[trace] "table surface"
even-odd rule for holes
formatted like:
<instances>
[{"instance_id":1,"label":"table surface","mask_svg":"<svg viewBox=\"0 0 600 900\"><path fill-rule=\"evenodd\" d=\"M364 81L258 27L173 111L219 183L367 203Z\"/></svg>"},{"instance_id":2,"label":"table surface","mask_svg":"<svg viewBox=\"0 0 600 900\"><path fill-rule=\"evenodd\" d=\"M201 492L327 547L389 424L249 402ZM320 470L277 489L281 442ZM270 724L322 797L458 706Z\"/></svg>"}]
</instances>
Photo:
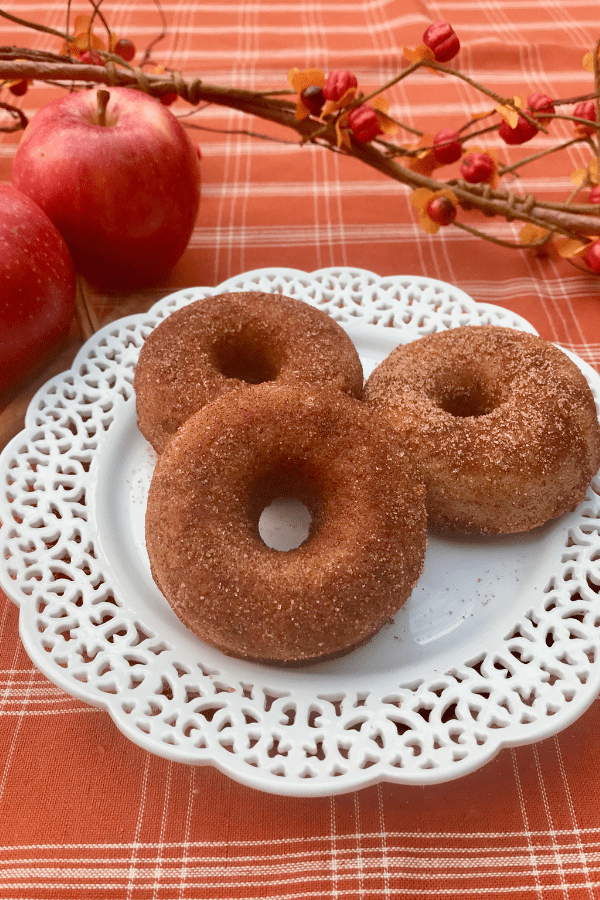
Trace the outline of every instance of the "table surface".
<instances>
[{"instance_id":1,"label":"table surface","mask_svg":"<svg viewBox=\"0 0 600 900\"><path fill-rule=\"evenodd\" d=\"M17 608L0 593L0 898L274 898L419 898L505 896L534 900L600 898L599 703L566 730L537 744L502 751L483 768L456 781L423 787L382 784L330 798L300 799L263 794L236 783L213 768L188 766L151 755L124 738L105 712L65 695L33 667L19 639ZM328 266L353 266L384 275L426 275L458 286L477 301L501 305L528 319L540 333L600 369L600 278L558 257L506 248L451 227L431 236L421 229L408 190L354 160L314 146L301 146L295 137L224 107L211 106L185 120L202 151L202 204L189 247L171 274L153 288L121 296L91 293L100 324L146 309L171 291L190 286L212 286L249 269L283 266L309 271ZM217 84L256 89L286 88L288 68L350 69L369 91L400 71L403 46L416 46L430 21L450 20L461 39L460 69L506 97L541 91L557 98L590 93L593 84L581 61L599 37L597 8L590 0L519 2L512 0L328 0L191 3L161 0L166 32L152 53L157 62ZM421 71L388 92L392 114L425 133L460 125L488 103L463 82ZM587 163L590 151L577 145L541 160L507 183L516 191L559 201L570 195L570 174ZM130 38L141 51L162 29L158 4L133 0L107 0L101 9L116 33ZM523 148L507 148L492 133L477 140L481 147L496 146L501 162L544 151L571 135L570 125L558 122ZM55 28L64 28L67 4L53 0L7 0L2 9ZM0 430L5 437L19 429L34 379L0 398ZM0 19L1 44L57 50L58 40ZM470 223L505 240L518 240L520 225L471 214ZM50 369L36 374L37 383L67 366L81 339L76 326ZM29 116L60 90L36 84L17 102ZM8 182L19 135L0 135L0 180ZM190 110L179 100L172 110L181 116ZM72 13L90 9L78 1Z\"/></svg>"}]
</instances>

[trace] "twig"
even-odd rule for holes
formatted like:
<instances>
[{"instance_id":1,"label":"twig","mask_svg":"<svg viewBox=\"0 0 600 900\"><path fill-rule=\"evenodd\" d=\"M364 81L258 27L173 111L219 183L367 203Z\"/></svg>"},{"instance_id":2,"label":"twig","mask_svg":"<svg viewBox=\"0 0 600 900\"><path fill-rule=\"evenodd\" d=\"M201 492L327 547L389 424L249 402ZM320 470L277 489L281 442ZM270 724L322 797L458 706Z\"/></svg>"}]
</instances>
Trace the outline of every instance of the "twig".
<instances>
[{"instance_id":1,"label":"twig","mask_svg":"<svg viewBox=\"0 0 600 900\"><path fill-rule=\"evenodd\" d=\"M167 30L167 20L161 5L160 0L154 0L154 3L157 8L161 22L161 31L156 37L152 39L146 48L140 64L140 69L150 61L151 52L156 45L158 43L166 36Z\"/></svg>"},{"instance_id":2,"label":"twig","mask_svg":"<svg viewBox=\"0 0 600 900\"><path fill-rule=\"evenodd\" d=\"M498 172L499 175L504 175L513 171L525 165L551 154L559 150L565 149L574 144L585 141L585 138L580 137L576 137L552 148L524 158L508 166L499 167Z\"/></svg>"},{"instance_id":3,"label":"twig","mask_svg":"<svg viewBox=\"0 0 600 900\"><path fill-rule=\"evenodd\" d=\"M100 7L105 0L89 0L92 6L93 10L88 26L88 41L90 43L95 16L99 17L106 31L107 37L107 43L110 49L111 39L111 31L107 21L100 9Z\"/></svg>"},{"instance_id":4,"label":"twig","mask_svg":"<svg viewBox=\"0 0 600 900\"><path fill-rule=\"evenodd\" d=\"M503 98L495 92L482 85L459 70L452 69L435 61L427 60L419 63L426 66L458 78L464 81L480 92L495 100L497 104L509 107L515 111L538 129L547 134L547 129L541 125L539 121L524 110L516 106L511 98Z\"/></svg>"},{"instance_id":5,"label":"twig","mask_svg":"<svg viewBox=\"0 0 600 900\"><path fill-rule=\"evenodd\" d=\"M178 73L171 73L171 78L113 65L97 66L64 60L60 64L23 59L0 62L0 78L37 78L88 84L124 85L144 90L156 96L175 91L190 104L213 103L246 113L294 130L306 142L314 142L333 150L338 150L334 122L323 123L312 119L295 120L295 104L285 99L267 97L259 92L207 84L198 79L186 80ZM499 215L509 219L516 218L560 232L570 237L600 234L600 221L597 217L565 210L554 204L536 202L534 210L526 210L520 202L512 203L507 193L492 192L484 197L482 185L466 185L463 181L459 187L453 187L460 200L490 215ZM399 164L372 144L360 144L352 139L350 147L342 150L344 154L358 159L396 181L413 188L425 186L435 191L450 183L426 178Z\"/></svg>"},{"instance_id":6,"label":"twig","mask_svg":"<svg viewBox=\"0 0 600 900\"><path fill-rule=\"evenodd\" d=\"M295 106L289 90L253 91L208 84L198 79L185 79L178 70L162 74L145 72L142 67L148 62L150 49L166 33L166 19L159 0L154 0L161 18L162 32L148 47L139 66L134 67L110 53L101 51L105 65L89 65L71 57L20 48L0 48L0 80L38 80L54 84L67 84L73 89L96 86L125 86L144 91L158 98L174 92L193 107L215 104L233 109L292 130L303 143L312 143L336 153L352 157L411 189L425 187L434 191L451 186L461 206L478 209L487 216L503 216L508 222L516 219L575 238L600 234L600 215L598 209L586 204L552 203L532 197L515 197L512 191L492 190L489 185L469 184L461 179L438 180L425 176L398 162L394 155L410 156L412 152L381 139L367 143L358 143L350 133L349 144L339 147L335 120L347 115L350 108L369 100L401 82L418 69L425 67L460 79L498 104L510 108L547 134L547 129L529 113L463 73L433 60L419 60L409 65L380 88L366 95L360 93L350 106L322 120L311 116L301 120L295 119ZM502 175L513 171L529 163L585 139L598 157L599 145L589 137L578 136L547 151L533 155L499 170ZM600 135L600 78L598 56L599 40L596 45L594 62L596 123L566 114L554 117L594 127ZM52 28L29 22L1 9L0 15L22 26L44 32L67 42L67 54L72 35ZM259 138L296 143L241 128L235 132ZM100 11L103 0L90 0L95 16L101 17L110 35L110 30ZM495 124L470 133L463 141L498 129ZM22 112L4 105L8 112L19 119L15 128L23 124ZM472 118L459 132L471 127L479 120ZM188 127L216 131L197 124L186 123ZM418 135L423 134L399 122L401 127Z\"/></svg>"},{"instance_id":7,"label":"twig","mask_svg":"<svg viewBox=\"0 0 600 900\"><path fill-rule=\"evenodd\" d=\"M15 120L14 125L0 127L0 132L7 133L15 132L24 129L28 123L27 117L21 109L5 102L0 101L0 108L8 112Z\"/></svg>"},{"instance_id":8,"label":"twig","mask_svg":"<svg viewBox=\"0 0 600 900\"><path fill-rule=\"evenodd\" d=\"M487 241L501 246L513 249L518 249L537 248L544 245L548 240L550 236L550 232L543 238L537 241L521 243L505 240L489 234L464 223L455 220L452 224L456 227L461 229Z\"/></svg>"},{"instance_id":9,"label":"twig","mask_svg":"<svg viewBox=\"0 0 600 900\"><path fill-rule=\"evenodd\" d=\"M407 77L414 71L422 66L422 62L420 60L412 63L404 69L398 75L391 79L382 86L369 94L360 98L360 103L368 103L369 100L375 97L399 83Z\"/></svg>"},{"instance_id":10,"label":"twig","mask_svg":"<svg viewBox=\"0 0 600 900\"><path fill-rule=\"evenodd\" d=\"M1 16L9 20L26 28L35 30L58 37L66 41L70 41L71 37L68 33L64 33L48 26L26 20L7 12L6 10L0 9L0 16Z\"/></svg>"},{"instance_id":11,"label":"twig","mask_svg":"<svg viewBox=\"0 0 600 900\"><path fill-rule=\"evenodd\" d=\"M593 69L596 94L595 101L595 118L600 128L600 98L599 94L600 90L600 61L598 56L600 49L600 38L596 43L594 49ZM597 160L599 171L600 169L600 131L597 131L596 138L596 162Z\"/></svg>"},{"instance_id":12,"label":"twig","mask_svg":"<svg viewBox=\"0 0 600 900\"><path fill-rule=\"evenodd\" d=\"M182 122L182 125L186 128L217 134L238 135L247 136L258 139L278 143L297 146L299 141L280 138L244 129L219 129L190 122L185 121L185 116L181 115L176 117Z\"/></svg>"},{"instance_id":13,"label":"twig","mask_svg":"<svg viewBox=\"0 0 600 900\"><path fill-rule=\"evenodd\" d=\"M70 26L71 8L72 0L67 0L66 13L66 33L68 34ZM70 42L67 38L66 45L66 51L70 57L71 55Z\"/></svg>"}]
</instances>

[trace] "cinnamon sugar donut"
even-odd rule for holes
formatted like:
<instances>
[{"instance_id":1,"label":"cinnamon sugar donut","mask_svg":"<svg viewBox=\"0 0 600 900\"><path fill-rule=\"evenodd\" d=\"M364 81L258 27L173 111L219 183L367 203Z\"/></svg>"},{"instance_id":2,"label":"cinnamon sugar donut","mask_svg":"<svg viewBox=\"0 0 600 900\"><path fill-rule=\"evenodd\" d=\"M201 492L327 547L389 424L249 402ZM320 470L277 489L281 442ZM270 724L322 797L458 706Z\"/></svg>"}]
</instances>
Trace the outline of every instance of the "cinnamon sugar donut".
<instances>
[{"instance_id":1,"label":"cinnamon sugar donut","mask_svg":"<svg viewBox=\"0 0 600 900\"><path fill-rule=\"evenodd\" d=\"M221 396L186 421L159 458L150 487L146 518L146 541L154 580L182 622L205 641L232 656L284 665L299 665L343 654L372 637L404 605L422 570L426 541L425 490L412 461L386 421L340 391L311 391L304 386L268 383ZM281 552L266 545L257 531L260 515L274 498L291 495L307 505L312 517L308 538L296 549Z\"/></svg>"},{"instance_id":2,"label":"cinnamon sugar donut","mask_svg":"<svg viewBox=\"0 0 600 900\"><path fill-rule=\"evenodd\" d=\"M134 377L139 428L159 454L180 425L196 411L223 393L235 391L252 383L275 382L285 384L299 381L316 387L327 386L343 391L357 398L362 396L363 380L362 367L355 347L340 325L323 312L300 300L277 294L254 292L240 292L217 295L195 302L171 314L150 335L142 348Z\"/></svg>"},{"instance_id":3,"label":"cinnamon sugar donut","mask_svg":"<svg viewBox=\"0 0 600 900\"><path fill-rule=\"evenodd\" d=\"M508 533L526 531L571 510L583 499L590 481L600 466L600 430L593 396L584 375L563 351L538 336L498 326L470 326L433 334L397 348L373 371L365 387L365 402L372 409L383 414L394 427L401 429L421 466L426 485L426 505L430 524L435 528L466 533Z\"/></svg>"}]
</instances>

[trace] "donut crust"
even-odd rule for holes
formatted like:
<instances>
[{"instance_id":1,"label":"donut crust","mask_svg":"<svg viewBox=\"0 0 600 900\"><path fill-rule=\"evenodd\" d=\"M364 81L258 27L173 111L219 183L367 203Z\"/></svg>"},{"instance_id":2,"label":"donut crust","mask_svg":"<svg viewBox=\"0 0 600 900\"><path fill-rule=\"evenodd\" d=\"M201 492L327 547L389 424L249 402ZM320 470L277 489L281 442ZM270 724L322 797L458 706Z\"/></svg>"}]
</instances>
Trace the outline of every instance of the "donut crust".
<instances>
[{"instance_id":1,"label":"donut crust","mask_svg":"<svg viewBox=\"0 0 600 900\"><path fill-rule=\"evenodd\" d=\"M278 294L255 292L235 292L204 298L172 313L150 334L142 347L136 368L134 381L139 429L158 453L162 452L177 429L195 412L222 394L242 389L253 383L274 382L285 384L299 382L318 388L329 387L343 391L358 399L362 398L363 382L362 366L355 347L340 325L324 312L298 299Z\"/></svg>"},{"instance_id":2,"label":"donut crust","mask_svg":"<svg viewBox=\"0 0 600 900\"><path fill-rule=\"evenodd\" d=\"M282 665L300 665L337 656L370 639L406 602L421 573L427 539L423 484L413 462L386 421L343 393L268 383L221 396L188 419L159 458L151 484L146 515L146 541L154 580L182 622L203 640L232 656ZM281 552L267 546L259 535L258 522L263 509L279 496L293 496L307 505L312 517L308 538L296 549Z\"/></svg>"},{"instance_id":3,"label":"donut crust","mask_svg":"<svg viewBox=\"0 0 600 900\"><path fill-rule=\"evenodd\" d=\"M564 352L539 336L499 326L466 326L430 335L395 349L372 373L365 387L365 403L403 433L420 465L426 485L426 504L430 526L437 529L467 533L512 533L526 531L575 508L584 497L591 480L600 467L600 431L594 398L584 375Z\"/></svg>"}]
</instances>

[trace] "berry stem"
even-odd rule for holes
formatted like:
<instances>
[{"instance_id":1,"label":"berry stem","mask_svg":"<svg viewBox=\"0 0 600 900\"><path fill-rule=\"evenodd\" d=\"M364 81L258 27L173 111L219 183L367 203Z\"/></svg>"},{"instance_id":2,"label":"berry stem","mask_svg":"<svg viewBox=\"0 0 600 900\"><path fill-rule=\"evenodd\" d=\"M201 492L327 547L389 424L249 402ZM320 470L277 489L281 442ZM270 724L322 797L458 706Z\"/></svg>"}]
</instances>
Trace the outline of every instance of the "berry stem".
<instances>
[{"instance_id":1,"label":"berry stem","mask_svg":"<svg viewBox=\"0 0 600 900\"><path fill-rule=\"evenodd\" d=\"M499 127L498 123L477 130L470 133L463 138L463 140L471 140L474 138L493 131L497 131ZM463 133L464 129L459 129L459 133ZM473 125L472 121L469 125Z\"/></svg>"},{"instance_id":2,"label":"berry stem","mask_svg":"<svg viewBox=\"0 0 600 900\"><path fill-rule=\"evenodd\" d=\"M423 137L424 133L418 129L408 125L402 121L394 118L388 114L386 114L388 119L401 128L406 131L418 137Z\"/></svg>"},{"instance_id":3,"label":"berry stem","mask_svg":"<svg viewBox=\"0 0 600 900\"><path fill-rule=\"evenodd\" d=\"M480 84L465 74L432 60L420 60L413 65L419 65L431 68L452 76L459 78L469 84L477 90L493 99L496 103L501 104L514 110L525 119L532 124L536 125L539 130L548 135L548 130L526 111L515 106L512 98L503 98L495 92Z\"/></svg>"},{"instance_id":4,"label":"berry stem","mask_svg":"<svg viewBox=\"0 0 600 900\"><path fill-rule=\"evenodd\" d=\"M379 94L390 88L409 76L412 72L421 67L422 61L418 60L408 66L398 75L391 79L382 86L363 97L360 101L361 103L365 103Z\"/></svg>"},{"instance_id":5,"label":"berry stem","mask_svg":"<svg viewBox=\"0 0 600 900\"><path fill-rule=\"evenodd\" d=\"M543 246L548 240L551 234L550 230L547 235L542 238L532 242L520 243L522 242L514 242L498 238L490 234L473 227L462 222L454 221L452 224L456 227L461 229L467 232L497 245L513 249L537 248Z\"/></svg>"},{"instance_id":6,"label":"berry stem","mask_svg":"<svg viewBox=\"0 0 600 900\"><path fill-rule=\"evenodd\" d=\"M577 143L587 142L585 138L578 137L557 145L550 149L542 151L522 159L510 165L504 167L500 166L498 169L499 176L515 171L522 166L551 154L559 150L567 148Z\"/></svg>"},{"instance_id":7,"label":"berry stem","mask_svg":"<svg viewBox=\"0 0 600 900\"><path fill-rule=\"evenodd\" d=\"M452 186L460 202L472 206L487 215L503 216L508 221L519 219L571 237L600 235L600 215L597 204L553 203L529 196L526 203L514 198L511 192L491 190L489 185L468 184L461 180L440 182L422 175L395 161L390 155L395 146L377 137L370 143L337 147L336 118L320 123L311 118L295 120L295 105L285 98L293 93L288 90L259 92L208 84L198 78L186 80L181 76L176 89L181 98L199 110L213 103L291 128L303 143L312 143L336 153L350 156L409 188L425 187L432 191ZM138 88L157 97L174 88L175 78L142 71L141 65L135 67L107 52L101 52L102 58L115 63L112 67L84 64L72 57L15 47L0 49L0 80L39 80L53 85L68 81L76 89L94 84ZM409 65L397 76L367 96L373 97L403 80L416 70L423 67L458 78L495 101L509 107L545 133L536 116L515 107L513 102L480 85L472 78L434 60L420 60ZM599 155L600 115L596 115L596 122L572 116L556 114L547 118L557 118L589 126L596 140L589 138L588 144L594 155ZM43 26L37 26L0 9L0 17L67 40L67 50L74 36ZM596 78L596 92L579 97L552 101L558 106L600 97L600 71ZM459 130L464 141L475 135L463 133L478 121L478 117ZM362 94L344 113L368 99ZM10 108L9 113L15 117L16 110ZM403 150L401 156L414 155Z\"/></svg>"}]
</instances>

